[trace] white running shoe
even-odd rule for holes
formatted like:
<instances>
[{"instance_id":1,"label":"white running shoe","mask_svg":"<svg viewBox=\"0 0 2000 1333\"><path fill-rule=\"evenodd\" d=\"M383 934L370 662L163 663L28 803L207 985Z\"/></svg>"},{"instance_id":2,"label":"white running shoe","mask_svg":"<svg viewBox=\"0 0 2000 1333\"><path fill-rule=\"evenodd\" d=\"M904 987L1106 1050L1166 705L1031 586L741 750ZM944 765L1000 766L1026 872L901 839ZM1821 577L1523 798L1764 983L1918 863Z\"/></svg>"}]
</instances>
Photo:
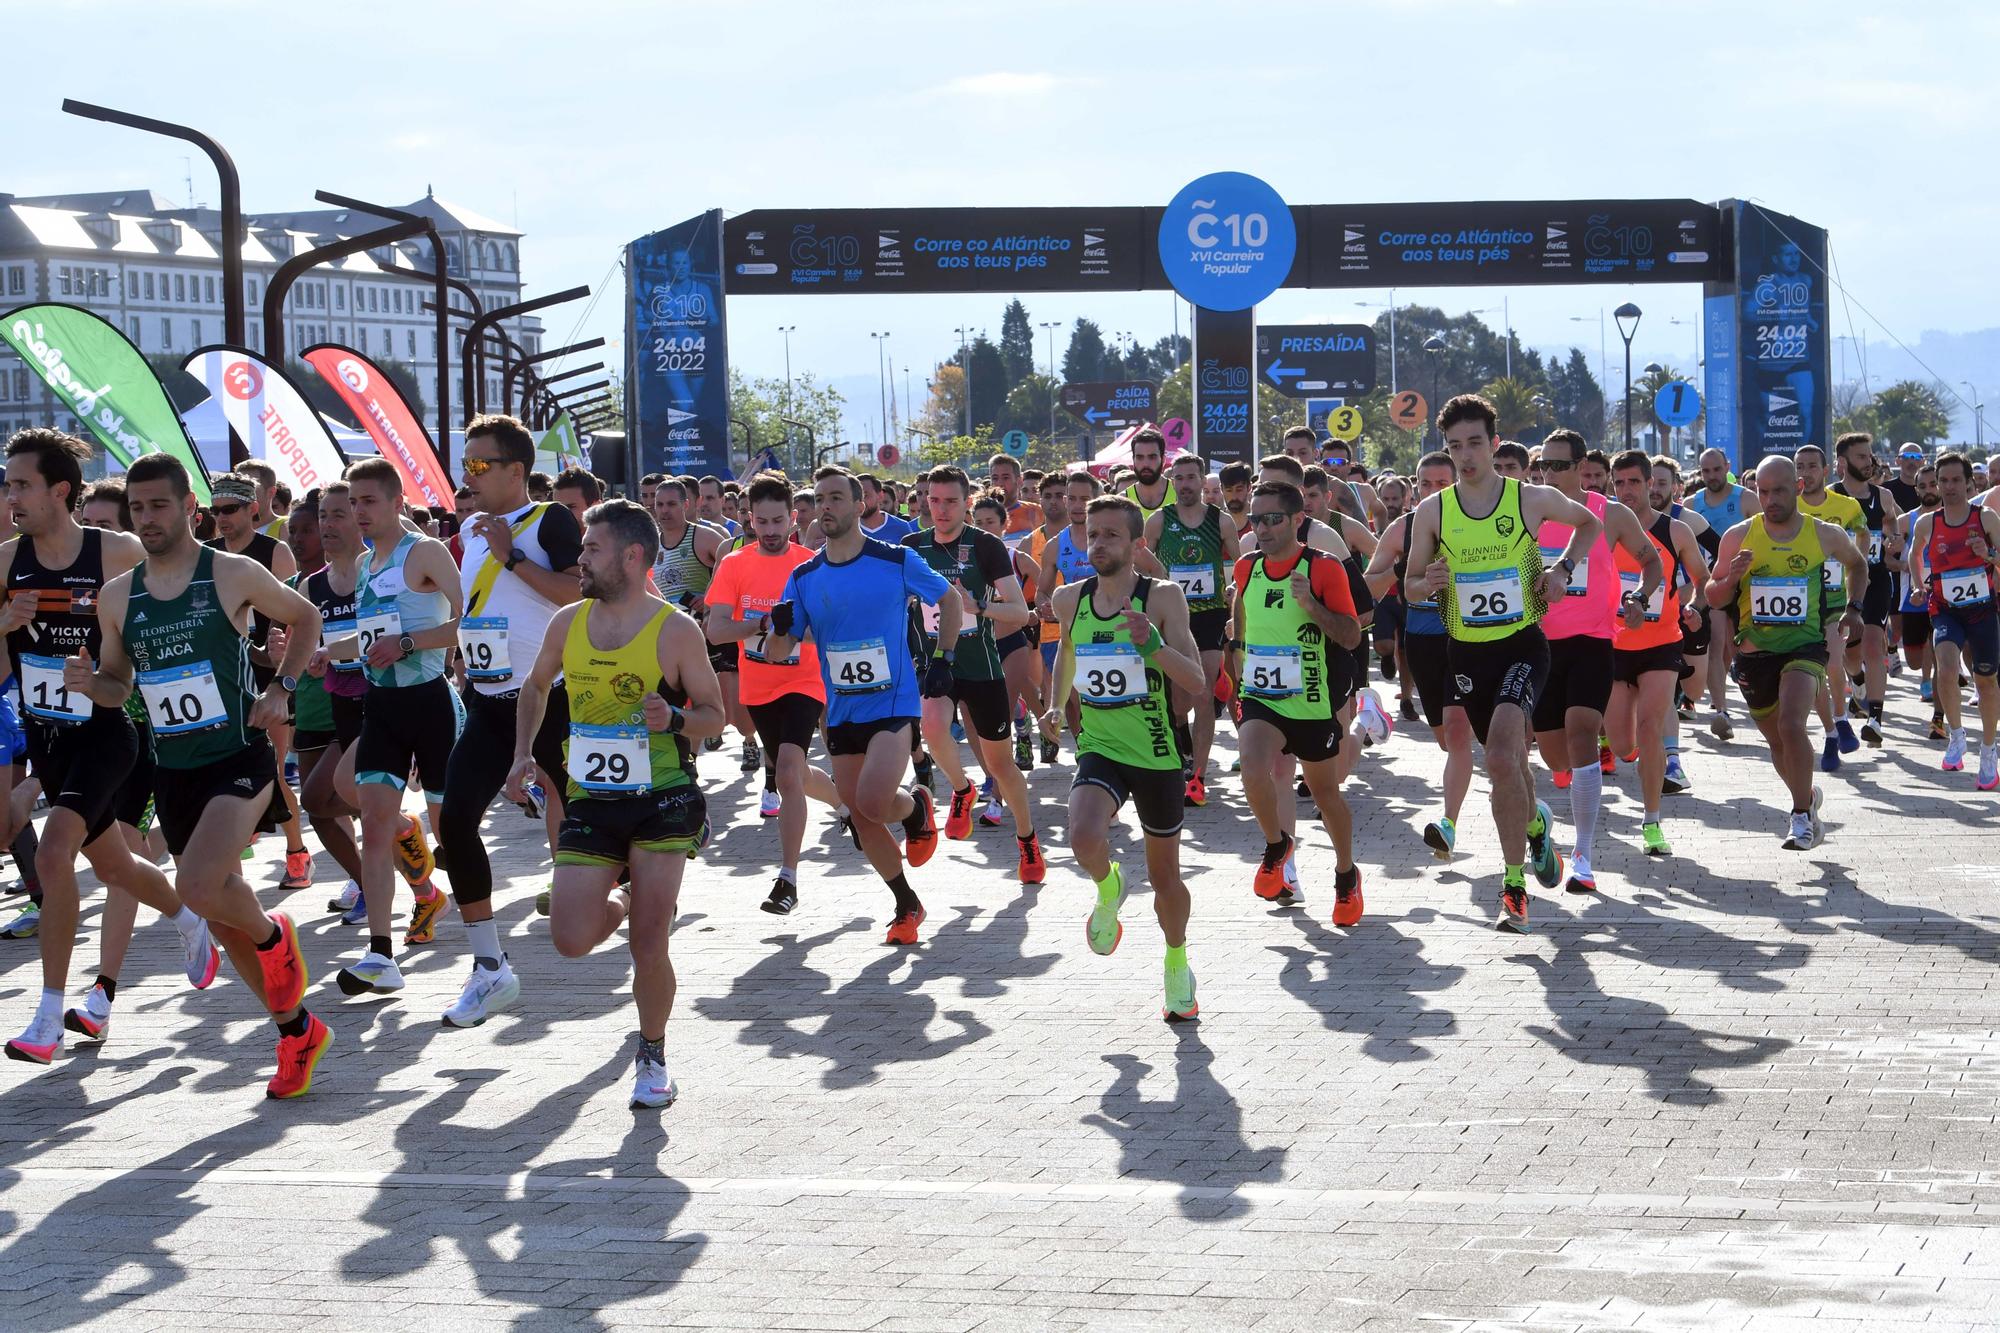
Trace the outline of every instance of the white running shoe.
<instances>
[{"instance_id":1,"label":"white running shoe","mask_svg":"<svg viewBox=\"0 0 2000 1333\"><path fill-rule=\"evenodd\" d=\"M1984 791L1991 790L2000 785L2000 744L1982 746L1980 750L1980 762L1977 783L1978 789Z\"/></svg>"},{"instance_id":2,"label":"white running shoe","mask_svg":"<svg viewBox=\"0 0 2000 1333\"><path fill-rule=\"evenodd\" d=\"M112 1013L111 1002L100 985L93 985L87 996L84 1006L66 1011L63 1021L64 1028L93 1041L101 1041L107 1036Z\"/></svg>"},{"instance_id":3,"label":"white running shoe","mask_svg":"<svg viewBox=\"0 0 2000 1333\"><path fill-rule=\"evenodd\" d=\"M1785 850L1803 851L1809 849L1813 844L1812 816L1807 812L1794 812L1790 817L1788 834L1782 845Z\"/></svg>"},{"instance_id":4,"label":"white running shoe","mask_svg":"<svg viewBox=\"0 0 2000 1333\"><path fill-rule=\"evenodd\" d=\"M445 1025L459 1028L470 1028L484 1023L488 1017L518 1001L521 989L518 977L504 957L497 969L483 968L475 964L458 1000L442 1014Z\"/></svg>"},{"instance_id":5,"label":"white running shoe","mask_svg":"<svg viewBox=\"0 0 2000 1333\"><path fill-rule=\"evenodd\" d=\"M336 979L341 992L351 996L367 993L390 994L401 991L406 983L394 960L384 955L370 951L364 954L357 963L340 971Z\"/></svg>"},{"instance_id":6,"label":"white running shoe","mask_svg":"<svg viewBox=\"0 0 2000 1333\"><path fill-rule=\"evenodd\" d=\"M1004 821L1003 805L997 793L987 798L979 817L981 825L988 827L997 827Z\"/></svg>"},{"instance_id":7,"label":"white running shoe","mask_svg":"<svg viewBox=\"0 0 2000 1333\"><path fill-rule=\"evenodd\" d=\"M652 1058L642 1045L634 1060L634 1081L630 1104L633 1109L648 1108L655 1109L667 1107L677 1098L678 1090L663 1062Z\"/></svg>"},{"instance_id":8,"label":"white running shoe","mask_svg":"<svg viewBox=\"0 0 2000 1333\"><path fill-rule=\"evenodd\" d=\"M1387 711L1382 707L1379 696L1371 687L1360 691L1354 726L1364 748L1384 742L1393 735L1394 723Z\"/></svg>"},{"instance_id":9,"label":"white running shoe","mask_svg":"<svg viewBox=\"0 0 2000 1333\"><path fill-rule=\"evenodd\" d=\"M361 899L361 887L356 880L349 878L339 894L328 903L328 910L332 912L345 913L352 909Z\"/></svg>"},{"instance_id":10,"label":"white running shoe","mask_svg":"<svg viewBox=\"0 0 2000 1333\"><path fill-rule=\"evenodd\" d=\"M208 921L198 918L195 928L180 933L184 956L184 972L191 985L198 990L208 988L213 982L219 969L219 951L213 940Z\"/></svg>"},{"instance_id":11,"label":"white running shoe","mask_svg":"<svg viewBox=\"0 0 2000 1333\"><path fill-rule=\"evenodd\" d=\"M759 812L761 818L769 819L778 817L782 809L782 801L778 792L767 790L761 793Z\"/></svg>"},{"instance_id":12,"label":"white running shoe","mask_svg":"<svg viewBox=\"0 0 2000 1333\"><path fill-rule=\"evenodd\" d=\"M1303 904L1304 898L1302 885L1298 875L1295 854L1287 856L1284 866L1284 874L1283 887L1275 901L1278 906L1298 906Z\"/></svg>"},{"instance_id":13,"label":"white running shoe","mask_svg":"<svg viewBox=\"0 0 2000 1333\"><path fill-rule=\"evenodd\" d=\"M1964 758L1967 748L1967 740L1965 731L1963 727L1952 729L1949 733L1946 749L1942 759L1941 768L1945 771L1962 771Z\"/></svg>"}]
</instances>

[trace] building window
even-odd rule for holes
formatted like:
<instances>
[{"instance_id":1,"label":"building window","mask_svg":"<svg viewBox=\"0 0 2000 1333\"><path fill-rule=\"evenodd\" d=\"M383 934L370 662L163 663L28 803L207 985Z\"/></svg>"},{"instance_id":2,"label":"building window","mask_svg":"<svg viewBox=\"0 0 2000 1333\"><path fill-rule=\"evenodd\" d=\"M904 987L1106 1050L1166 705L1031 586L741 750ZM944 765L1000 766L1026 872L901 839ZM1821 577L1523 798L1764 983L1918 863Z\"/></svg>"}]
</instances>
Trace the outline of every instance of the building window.
<instances>
[{"instance_id":1,"label":"building window","mask_svg":"<svg viewBox=\"0 0 2000 1333\"><path fill-rule=\"evenodd\" d=\"M459 246L456 241L446 241L446 248L447 274L460 275L463 271Z\"/></svg>"},{"instance_id":2,"label":"building window","mask_svg":"<svg viewBox=\"0 0 2000 1333\"><path fill-rule=\"evenodd\" d=\"M172 329L170 317L162 317L160 322L162 350L172 350L173 343L172 338Z\"/></svg>"},{"instance_id":3,"label":"building window","mask_svg":"<svg viewBox=\"0 0 2000 1333\"><path fill-rule=\"evenodd\" d=\"M246 282L249 305L256 305L258 301L258 285L256 279L249 279Z\"/></svg>"},{"instance_id":4,"label":"building window","mask_svg":"<svg viewBox=\"0 0 2000 1333\"><path fill-rule=\"evenodd\" d=\"M407 344L408 349L407 354L410 359L414 360L416 356L416 342L415 335L413 330L406 330Z\"/></svg>"},{"instance_id":5,"label":"building window","mask_svg":"<svg viewBox=\"0 0 2000 1333\"><path fill-rule=\"evenodd\" d=\"M206 276L203 281L205 301L212 304L216 301L216 286L214 277Z\"/></svg>"},{"instance_id":6,"label":"building window","mask_svg":"<svg viewBox=\"0 0 2000 1333\"><path fill-rule=\"evenodd\" d=\"M358 350L365 355L369 353L369 341L366 328L361 326L357 331Z\"/></svg>"},{"instance_id":7,"label":"building window","mask_svg":"<svg viewBox=\"0 0 2000 1333\"><path fill-rule=\"evenodd\" d=\"M147 271L142 274L142 282L143 298L149 301L155 299L155 276L153 272Z\"/></svg>"},{"instance_id":8,"label":"building window","mask_svg":"<svg viewBox=\"0 0 2000 1333\"><path fill-rule=\"evenodd\" d=\"M191 342L196 347L200 347L202 343L202 328L200 319L193 319L191 323Z\"/></svg>"},{"instance_id":9,"label":"building window","mask_svg":"<svg viewBox=\"0 0 2000 1333\"><path fill-rule=\"evenodd\" d=\"M70 269L64 266L58 273L58 290L61 295L72 295L73 282Z\"/></svg>"},{"instance_id":10,"label":"building window","mask_svg":"<svg viewBox=\"0 0 2000 1333\"><path fill-rule=\"evenodd\" d=\"M131 342L136 346L142 346L141 322L138 316L132 316L129 321Z\"/></svg>"},{"instance_id":11,"label":"building window","mask_svg":"<svg viewBox=\"0 0 2000 1333\"><path fill-rule=\"evenodd\" d=\"M502 268L506 271L514 271L516 267L517 253L513 244L508 242L503 249Z\"/></svg>"},{"instance_id":12,"label":"building window","mask_svg":"<svg viewBox=\"0 0 2000 1333\"><path fill-rule=\"evenodd\" d=\"M24 369L16 369L13 373L14 390L16 399L22 401L27 401L29 397L29 384L28 371Z\"/></svg>"},{"instance_id":13,"label":"building window","mask_svg":"<svg viewBox=\"0 0 2000 1333\"><path fill-rule=\"evenodd\" d=\"M343 288L336 287L333 292L334 298L334 308L338 310L345 310L345 292Z\"/></svg>"},{"instance_id":14,"label":"building window","mask_svg":"<svg viewBox=\"0 0 2000 1333\"><path fill-rule=\"evenodd\" d=\"M183 274L175 273L174 278L174 301L181 302L186 301L185 278Z\"/></svg>"},{"instance_id":15,"label":"building window","mask_svg":"<svg viewBox=\"0 0 2000 1333\"><path fill-rule=\"evenodd\" d=\"M25 269L20 266L11 266L8 271L8 290L10 295L22 295L25 291Z\"/></svg>"}]
</instances>

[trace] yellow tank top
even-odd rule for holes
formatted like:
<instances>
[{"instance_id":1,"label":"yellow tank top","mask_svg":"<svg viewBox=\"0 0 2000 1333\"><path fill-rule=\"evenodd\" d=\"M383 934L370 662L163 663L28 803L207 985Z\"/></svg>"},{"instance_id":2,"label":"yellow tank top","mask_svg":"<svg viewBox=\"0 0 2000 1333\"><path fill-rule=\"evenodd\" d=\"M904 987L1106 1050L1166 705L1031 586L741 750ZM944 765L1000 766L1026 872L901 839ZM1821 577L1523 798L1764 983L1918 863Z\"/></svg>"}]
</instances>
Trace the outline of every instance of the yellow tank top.
<instances>
[{"instance_id":1,"label":"yellow tank top","mask_svg":"<svg viewBox=\"0 0 2000 1333\"><path fill-rule=\"evenodd\" d=\"M564 641L563 666L572 723L565 750L570 777L569 797L617 798L642 795L688 783L688 748L682 736L648 729L642 705L646 693L657 691L674 703L681 702L680 692L667 690L658 666L657 641L667 618L679 613L664 605L630 641L613 649L598 648L590 640L588 622L596 602L586 599L571 621Z\"/></svg>"},{"instance_id":2,"label":"yellow tank top","mask_svg":"<svg viewBox=\"0 0 2000 1333\"><path fill-rule=\"evenodd\" d=\"M1764 652L1782 653L1824 644L1823 617L1833 595L1824 578L1825 553L1811 515L1800 509L1801 531L1787 542L1774 541L1761 513L1751 515L1742 548L1753 556L1752 566L1739 585L1737 604L1738 642Z\"/></svg>"},{"instance_id":3,"label":"yellow tank top","mask_svg":"<svg viewBox=\"0 0 2000 1333\"><path fill-rule=\"evenodd\" d=\"M1461 642L1499 641L1537 624L1546 610L1539 587L1543 572L1540 547L1522 512L1519 481L1502 477L1502 491L1491 513L1479 518L1471 516L1461 507L1456 484L1441 492L1439 550L1451 570L1439 602L1447 633Z\"/></svg>"},{"instance_id":4,"label":"yellow tank top","mask_svg":"<svg viewBox=\"0 0 2000 1333\"><path fill-rule=\"evenodd\" d=\"M1828 488L1818 504L1809 503L1802 496L1797 503L1798 510L1807 516L1842 528L1859 541L1865 552L1869 544L1866 516L1860 504L1852 498ZM1833 611L1843 609L1847 601L1844 569L1837 560L1828 559L1822 564L1826 606ZM1812 540L1817 544L1816 534Z\"/></svg>"}]
</instances>

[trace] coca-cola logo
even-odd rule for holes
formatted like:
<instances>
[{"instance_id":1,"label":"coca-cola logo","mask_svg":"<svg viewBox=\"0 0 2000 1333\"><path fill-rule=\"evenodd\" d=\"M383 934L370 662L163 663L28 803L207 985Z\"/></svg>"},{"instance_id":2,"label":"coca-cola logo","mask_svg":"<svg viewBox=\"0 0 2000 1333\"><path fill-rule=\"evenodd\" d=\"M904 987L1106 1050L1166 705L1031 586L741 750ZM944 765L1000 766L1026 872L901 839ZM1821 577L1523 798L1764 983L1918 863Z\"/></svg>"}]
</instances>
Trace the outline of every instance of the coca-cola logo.
<instances>
[{"instance_id":1,"label":"coca-cola logo","mask_svg":"<svg viewBox=\"0 0 2000 1333\"><path fill-rule=\"evenodd\" d=\"M366 391L369 385L369 376L361 364L350 358L343 358L336 365L336 373L346 386L357 393Z\"/></svg>"},{"instance_id":2,"label":"coca-cola logo","mask_svg":"<svg viewBox=\"0 0 2000 1333\"><path fill-rule=\"evenodd\" d=\"M229 364L225 371L224 382L226 390L234 397L240 400L248 400L258 396L262 387L262 375L259 369L247 362L241 361Z\"/></svg>"}]
</instances>

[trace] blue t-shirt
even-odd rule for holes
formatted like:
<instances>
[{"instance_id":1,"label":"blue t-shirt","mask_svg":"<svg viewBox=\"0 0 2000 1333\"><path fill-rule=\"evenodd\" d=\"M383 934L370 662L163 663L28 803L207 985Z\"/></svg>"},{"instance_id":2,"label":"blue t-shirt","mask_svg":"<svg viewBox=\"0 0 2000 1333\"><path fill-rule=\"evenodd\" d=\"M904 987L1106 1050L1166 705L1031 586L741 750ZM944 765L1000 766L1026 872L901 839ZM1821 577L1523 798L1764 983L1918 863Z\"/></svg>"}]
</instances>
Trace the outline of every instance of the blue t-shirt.
<instances>
[{"instance_id":1,"label":"blue t-shirt","mask_svg":"<svg viewBox=\"0 0 2000 1333\"><path fill-rule=\"evenodd\" d=\"M823 550L790 574L782 598L793 606L793 631L800 636L809 633L819 650L820 668L828 699L826 719L829 726L919 715L921 704L920 680L911 657L907 633L907 606L910 596L932 606L950 592L950 585L914 550L871 538L865 541L860 555L845 564L833 564Z\"/></svg>"},{"instance_id":2,"label":"blue t-shirt","mask_svg":"<svg viewBox=\"0 0 2000 1333\"><path fill-rule=\"evenodd\" d=\"M1732 484L1723 503L1711 505L1708 501L1708 493L1705 487L1698 488L1685 496L1685 505L1703 517L1719 536L1744 520L1743 502L1745 490Z\"/></svg>"},{"instance_id":3,"label":"blue t-shirt","mask_svg":"<svg viewBox=\"0 0 2000 1333\"><path fill-rule=\"evenodd\" d=\"M862 525L863 534L873 539L892 544L900 544L903 538L916 530L916 525L906 518L884 512L880 514L882 525L872 530Z\"/></svg>"}]
</instances>

